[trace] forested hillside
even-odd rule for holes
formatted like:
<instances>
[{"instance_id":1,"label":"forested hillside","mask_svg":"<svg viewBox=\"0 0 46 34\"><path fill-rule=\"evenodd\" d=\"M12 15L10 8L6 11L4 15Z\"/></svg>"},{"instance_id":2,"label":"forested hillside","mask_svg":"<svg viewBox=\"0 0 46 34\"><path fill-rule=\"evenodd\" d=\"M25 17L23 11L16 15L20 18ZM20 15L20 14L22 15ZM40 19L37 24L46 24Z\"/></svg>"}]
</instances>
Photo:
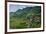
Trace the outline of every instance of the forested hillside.
<instances>
[{"instance_id":1,"label":"forested hillside","mask_svg":"<svg viewBox=\"0 0 46 34\"><path fill-rule=\"evenodd\" d=\"M12 29L16 29L29 28L37 28L41 27L41 7L39 6L36 6L32 7L28 7L21 9L20 9L15 12L10 12L10 28Z\"/></svg>"}]
</instances>

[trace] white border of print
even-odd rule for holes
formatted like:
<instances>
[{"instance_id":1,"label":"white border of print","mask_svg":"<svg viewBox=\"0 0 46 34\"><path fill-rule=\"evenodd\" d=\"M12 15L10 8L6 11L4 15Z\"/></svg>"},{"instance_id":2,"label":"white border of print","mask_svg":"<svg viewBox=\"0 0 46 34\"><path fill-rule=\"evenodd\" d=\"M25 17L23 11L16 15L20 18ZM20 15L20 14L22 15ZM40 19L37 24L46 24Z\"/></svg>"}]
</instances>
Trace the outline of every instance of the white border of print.
<instances>
[{"instance_id":1,"label":"white border of print","mask_svg":"<svg viewBox=\"0 0 46 34\"><path fill-rule=\"evenodd\" d=\"M32 31L39 30L43 30L43 4L38 4L26 3L18 3L14 2L16 3L12 2L7 2L7 32L14 32L25 31ZM41 6L41 28L34 28L22 29L10 29L9 26L9 6L10 4L19 5L28 5L37 6Z\"/></svg>"}]
</instances>

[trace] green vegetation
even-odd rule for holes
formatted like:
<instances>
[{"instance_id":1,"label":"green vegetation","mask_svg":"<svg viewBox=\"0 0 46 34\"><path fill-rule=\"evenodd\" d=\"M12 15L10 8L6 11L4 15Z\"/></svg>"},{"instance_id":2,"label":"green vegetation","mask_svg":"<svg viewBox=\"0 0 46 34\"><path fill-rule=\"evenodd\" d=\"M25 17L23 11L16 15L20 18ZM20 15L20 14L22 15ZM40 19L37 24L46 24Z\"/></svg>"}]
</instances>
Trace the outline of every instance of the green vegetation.
<instances>
[{"instance_id":1,"label":"green vegetation","mask_svg":"<svg viewBox=\"0 0 46 34\"><path fill-rule=\"evenodd\" d=\"M10 12L10 28L13 29L20 29L24 28L22 29L27 28L40 28L41 26L41 7L39 6L36 6L32 7L28 7L21 9L20 9L15 12Z\"/></svg>"}]
</instances>

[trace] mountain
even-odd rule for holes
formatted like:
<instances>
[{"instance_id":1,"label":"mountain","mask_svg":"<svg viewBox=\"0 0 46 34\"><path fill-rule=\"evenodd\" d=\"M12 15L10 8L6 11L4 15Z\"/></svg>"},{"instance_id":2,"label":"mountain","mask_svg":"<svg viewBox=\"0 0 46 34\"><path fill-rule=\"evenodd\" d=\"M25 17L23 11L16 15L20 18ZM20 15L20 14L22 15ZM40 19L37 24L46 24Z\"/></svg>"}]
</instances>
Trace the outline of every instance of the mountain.
<instances>
[{"instance_id":1,"label":"mountain","mask_svg":"<svg viewBox=\"0 0 46 34\"><path fill-rule=\"evenodd\" d=\"M11 17L13 15L18 17L22 17L30 14L30 15L35 14L39 14L41 11L41 7L40 6L37 6L33 7L28 7L21 9L20 9L15 12L10 12Z\"/></svg>"},{"instance_id":2,"label":"mountain","mask_svg":"<svg viewBox=\"0 0 46 34\"><path fill-rule=\"evenodd\" d=\"M41 27L41 6L36 6L32 7L28 7L21 9L16 10L18 11L10 12L10 28L12 29L16 29L29 28L37 28Z\"/></svg>"}]
</instances>

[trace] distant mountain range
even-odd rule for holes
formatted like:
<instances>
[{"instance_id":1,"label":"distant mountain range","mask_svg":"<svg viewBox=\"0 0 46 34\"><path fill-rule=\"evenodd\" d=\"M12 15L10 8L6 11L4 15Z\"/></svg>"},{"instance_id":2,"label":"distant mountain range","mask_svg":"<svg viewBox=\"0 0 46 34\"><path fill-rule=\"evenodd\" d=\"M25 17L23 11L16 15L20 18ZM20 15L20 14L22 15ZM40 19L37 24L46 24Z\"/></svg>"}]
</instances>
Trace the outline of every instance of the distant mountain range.
<instances>
[{"instance_id":1,"label":"distant mountain range","mask_svg":"<svg viewBox=\"0 0 46 34\"><path fill-rule=\"evenodd\" d=\"M31 15L36 15L40 14L41 10L41 7L39 6L35 6L33 7L28 7L21 9L19 9L15 12L10 12L10 16L21 17L27 17Z\"/></svg>"}]
</instances>

